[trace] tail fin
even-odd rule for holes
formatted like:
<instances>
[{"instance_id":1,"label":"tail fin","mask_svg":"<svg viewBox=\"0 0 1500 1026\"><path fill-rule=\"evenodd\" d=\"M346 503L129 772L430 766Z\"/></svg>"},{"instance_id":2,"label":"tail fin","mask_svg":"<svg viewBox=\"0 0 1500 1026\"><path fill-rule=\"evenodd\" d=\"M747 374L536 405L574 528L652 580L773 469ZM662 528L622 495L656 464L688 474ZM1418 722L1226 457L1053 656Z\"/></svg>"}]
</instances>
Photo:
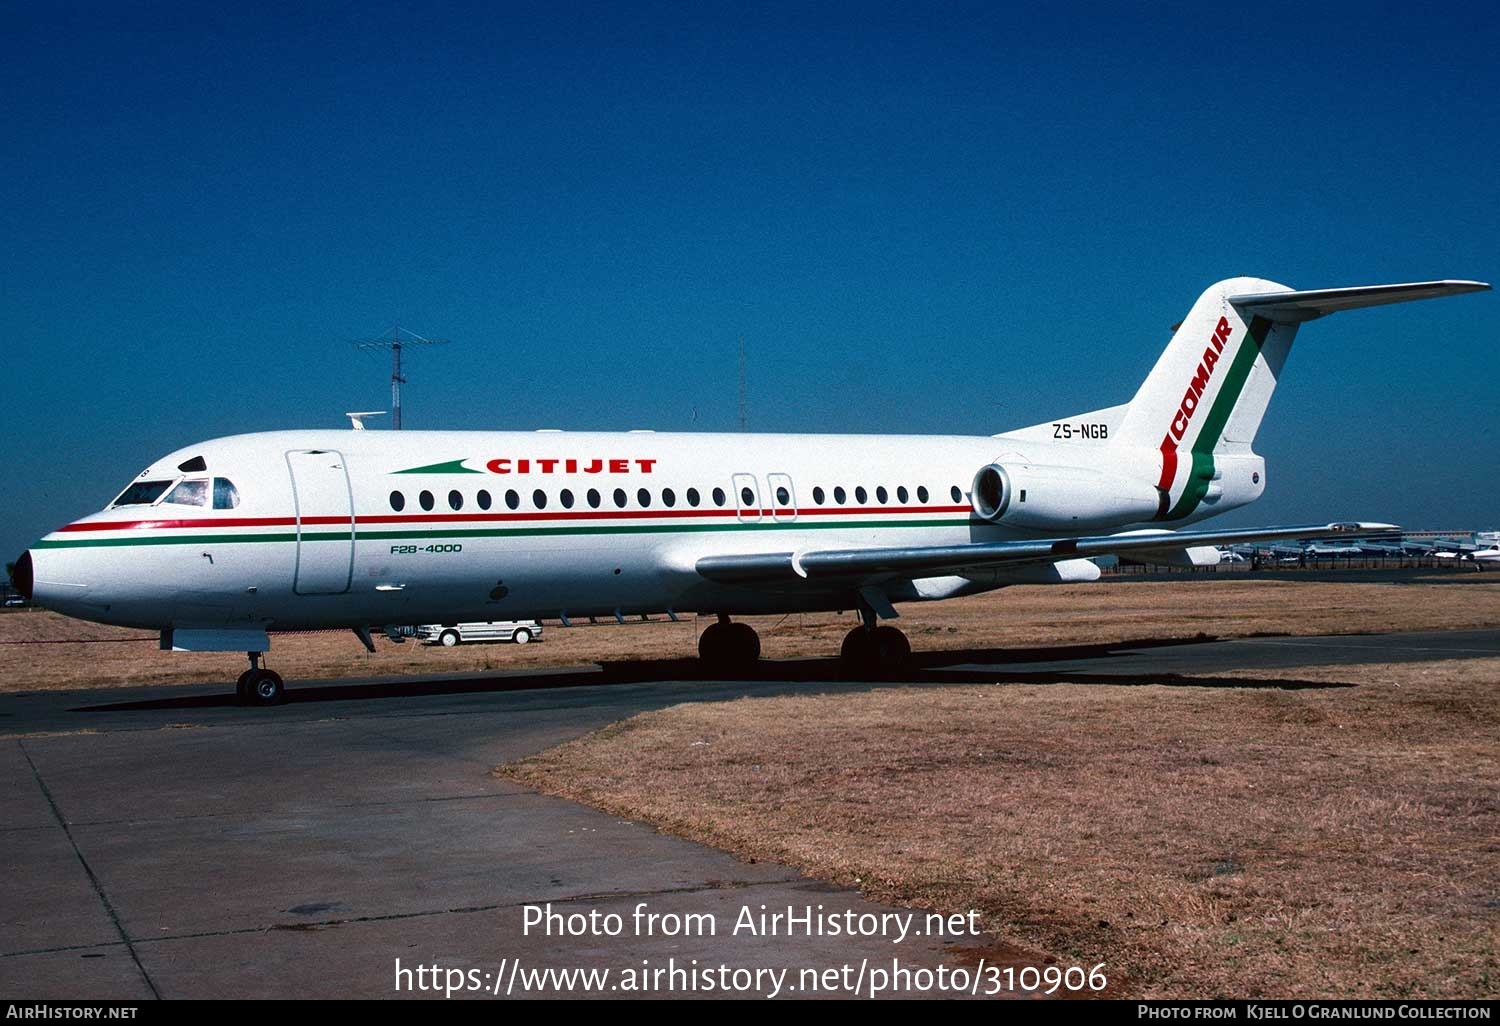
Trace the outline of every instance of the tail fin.
<instances>
[{"instance_id":1,"label":"tail fin","mask_svg":"<svg viewBox=\"0 0 1500 1026\"><path fill-rule=\"evenodd\" d=\"M1232 306L1227 297L1244 294L1293 294L1287 287L1255 278L1235 278L1215 284L1200 296L1130 403L1114 438L1119 444L1161 447L1210 453L1227 444L1248 447L1261 420L1295 335L1296 323L1280 323Z\"/></svg>"},{"instance_id":2,"label":"tail fin","mask_svg":"<svg viewBox=\"0 0 1500 1026\"><path fill-rule=\"evenodd\" d=\"M1129 405L1111 442L1160 450L1162 459L1159 489L1162 505L1157 519L1180 519L1194 510L1216 475L1214 458L1248 455L1300 322L1342 310L1488 289L1480 282L1448 281L1297 292L1285 286L1255 278L1234 278L1212 285L1199 298Z\"/></svg>"}]
</instances>

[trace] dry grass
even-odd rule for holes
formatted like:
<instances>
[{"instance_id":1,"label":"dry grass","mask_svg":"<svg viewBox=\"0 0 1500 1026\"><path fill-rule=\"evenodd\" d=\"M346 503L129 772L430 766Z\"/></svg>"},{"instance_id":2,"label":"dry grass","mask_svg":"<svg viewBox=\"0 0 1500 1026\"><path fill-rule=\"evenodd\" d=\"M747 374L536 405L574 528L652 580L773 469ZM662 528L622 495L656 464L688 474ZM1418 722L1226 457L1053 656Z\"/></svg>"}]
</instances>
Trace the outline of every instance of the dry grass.
<instances>
[{"instance_id":1,"label":"dry grass","mask_svg":"<svg viewBox=\"0 0 1500 1026\"><path fill-rule=\"evenodd\" d=\"M978 908L1001 939L1049 953L1065 964L1105 962L1131 993L1161 997L1494 997L1500 982L1500 658L1274 672L1273 678L1357 685L1328 688L1129 686L1067 684L892 688L856 695L754 699L682 706L642 715L497 772L517 781L749 857L779 860L881 900L947 911Z\"/></svg>"},{"instance_id":2,"label":"dry grass","mask_svg":"<svg viewBox=\"0 0 1500 1026\"><path fill-rule=\"evenodd\" d=\"M1414 572L1394 583L1369 581L1353 570L1335 583L1287 578L1201 577L1152 582L1113 577L1092 585L1014 588L950 602L904 606L901 623L918 651L1044 646L1207 635L1225 637L1262 633L1317 634L1495 626L1500 623L1500 575ZM351 634L339 632L275 637L269 663L290 680L535 668L637 660L687 658L695 654L698 625L690 620L566 629L549 625L543 645L482 645L445 649L377 640L378 652L367 655ZM76 621L43 611L8 611L0 616L0 691L233 680L245 666L244 656L233 653L190 654L158 652L154 635ZM832 657L852 622L850 617L821 614L747 620L760 630L767 658ZM38 643L87 640L89 644Z\"/></svg>"}]
</instances>

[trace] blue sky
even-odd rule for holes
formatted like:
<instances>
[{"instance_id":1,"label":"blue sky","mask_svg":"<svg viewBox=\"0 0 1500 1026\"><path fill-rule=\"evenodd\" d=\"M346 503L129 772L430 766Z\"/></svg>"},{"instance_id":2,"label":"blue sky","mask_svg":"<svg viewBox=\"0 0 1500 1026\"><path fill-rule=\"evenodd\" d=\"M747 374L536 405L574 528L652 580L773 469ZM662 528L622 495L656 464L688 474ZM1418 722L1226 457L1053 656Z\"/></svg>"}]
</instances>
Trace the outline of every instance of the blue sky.
<instances>
[{"instance_id":1,"label":"blue sky","mask_svg":"<svg viewBox=\"0 0 1500 1026\"><path fill-rule=\"evenodd\" d=\"M155 456L205 437L274 428L342 426L342 410L388 407L388 363L346 343L400 324L454 344L414 355L404 396L406 427L733 430L738 339L747 344L752 429L987 433L1127 400L1203 287L1245 273L1308 288L1449 277L1500 278L1500 19L1486 9L1408 5L1051 5L1028 11L994 4L549 4L7 5L0 130L0 331L8 366L6 511L0 542L9 559L46 530L100 506ZM1270 465L1268 497L1230 522L1273 523L1357 516L1427 527L1500 527L1494 356L1500 299L1490 294L1338 315L1303 329L1256 446Z\"/></svg>"}]
</instances>

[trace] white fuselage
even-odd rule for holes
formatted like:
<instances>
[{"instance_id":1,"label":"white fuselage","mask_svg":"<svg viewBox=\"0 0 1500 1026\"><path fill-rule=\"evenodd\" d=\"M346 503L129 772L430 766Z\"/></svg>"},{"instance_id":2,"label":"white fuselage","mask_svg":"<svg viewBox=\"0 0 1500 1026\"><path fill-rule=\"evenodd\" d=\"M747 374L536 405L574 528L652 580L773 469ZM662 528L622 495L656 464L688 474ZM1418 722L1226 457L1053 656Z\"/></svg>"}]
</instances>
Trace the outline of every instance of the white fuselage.
<instances>
[{"instance_id":1,"label":"white fuselage","mask_svg":"<svg viewBox=\"0 0 1500 1026\"><path fill-rule=\"evenodd\" d=\"M957 544L1153 526L1146 505L1162 466L1160 453L1083 438L1055 439L1049 426L1004 436L872 436L627 433L290 431L219 438L172 453L145 469L136 482L172 482L151 503L113 506L51 533L31 550L37 601L72 616L141 628L332 627L679 612L744 613L853 608L849 583L752 588L710 581L694 570L698 559L717 554ZM1019 582L1087 579L1098 572L1081 559L954 577L887 582L891 601L947 597ZM1264 489L1262 460L1250 453L1222 464L1207 499L1173 528L1252 501ZM999 459L1030 489L999 524L974 516L969 492L977 471ZM182 480L203 480L204 505L184 505L167 500ZM233 484L233 508L212 508L219 481ZM1058 480L1067 496L1048 494Z\"/></svg>"}]
</instances>

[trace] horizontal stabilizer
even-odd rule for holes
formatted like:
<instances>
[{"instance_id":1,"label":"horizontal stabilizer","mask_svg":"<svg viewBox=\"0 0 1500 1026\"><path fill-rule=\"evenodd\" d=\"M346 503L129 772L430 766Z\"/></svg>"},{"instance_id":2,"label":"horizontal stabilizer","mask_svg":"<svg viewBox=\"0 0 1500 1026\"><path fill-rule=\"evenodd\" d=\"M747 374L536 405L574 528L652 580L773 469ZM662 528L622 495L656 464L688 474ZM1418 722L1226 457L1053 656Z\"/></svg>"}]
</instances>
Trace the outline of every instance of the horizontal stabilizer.
<instances>
[{"instance_id":1,"label":"horizontal stabilizer","mask_svg":"<svg viewBox=\"0 0 1500 1026\"><path fill-rule=\"evenodd\" d=\"M1491 286L1483 282L1459 280L1437 281L1315 290L1262 293L1227 296L1227 303L1278 322L1300 322L1345 310L1489 290Z\"/></svg>"},{"instance_id":2,"label":"horizontal stabilizer","mask_svg":"<svg viewBox=\"0 0 1500 1026\"><path fill-rule=\"evenodd\" d=\"M1304 540L1392 534L1401 529L1389 524L1345 522L1324 525L1185 532L1139 531L1113 535L898 548L819 550L800 553L754 553L707 556L698 560L695 567L702 577L724 583L747 584L784 584L808 578L914 579L1034 563L1048 563L1092 557L1280 540Z\"/></svg>"}]
</instances>

